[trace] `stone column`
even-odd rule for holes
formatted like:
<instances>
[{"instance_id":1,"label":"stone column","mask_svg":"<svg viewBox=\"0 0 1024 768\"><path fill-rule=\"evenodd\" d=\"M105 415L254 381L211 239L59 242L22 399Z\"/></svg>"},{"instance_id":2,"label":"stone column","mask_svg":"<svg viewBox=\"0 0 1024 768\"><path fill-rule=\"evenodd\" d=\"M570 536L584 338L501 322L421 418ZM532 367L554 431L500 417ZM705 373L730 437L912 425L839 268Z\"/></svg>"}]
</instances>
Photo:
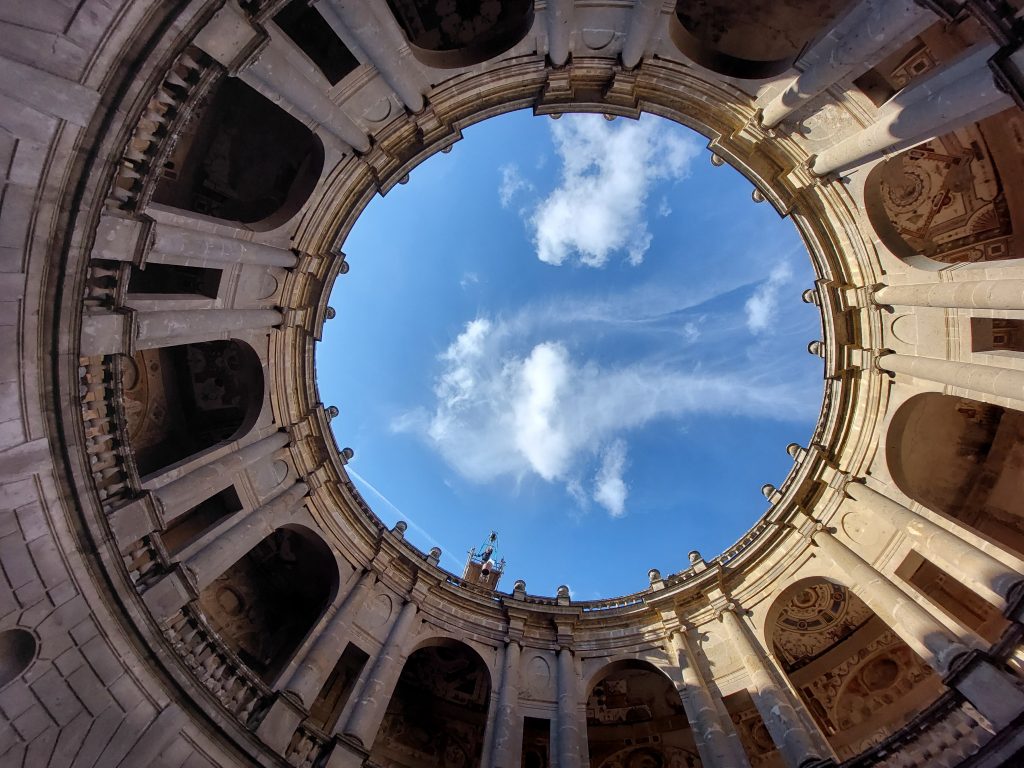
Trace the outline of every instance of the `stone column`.
<instances>
[{"instance_id":1,"label":"stone column","mask_svg":"<svg viewBox=\"0 0 1024 768\"><path fill-rule=\"evenodd\" d=\"M371 748L402 670L404 662L404 645L407 637L414 625L418 608L414 600L409 600L403 606L389 633L386 641L375 661L372 669L360 691L344 729L344 734L352 737L367 749Z\"/></svg>"},{"instance_id":2,"label":"stone column","mask_svg":"<svg viewBox=\"0 0 1024 768\"><path fill-rule=\"evenodd\" d=\"M1024 400L1024 371L979 364L897 354L883 354L878 359L878 365L882 369L980 393L1020 400Z\"/></svg>"},{"instance_id":3,"label":"stone column","mask_svg":"<svg viewBox=\"0 0 1024 768\"><path fill-rule=\"evenodd\" d=\"M630 22L621 54L623 66L628 69L635 67L641 60L660 16L664 3L660 0L636 0L630 18Z\"/></svg>"},{"instance_id":4,"label":"stone column","mask_svg":"<svg viewBox=\"0 0 1024 768\"><path fill-rule=\"evenodd\" d=\"M269 436L210 462L152 492L162 508L165 526L187 511L231 484L236 474L272 454L289 443L290 437L286 431L278 431Z\"/></svg>"},{"instance_id":5,"label":"stone column","mask_svg":"<svg viewBox=\"0 0 1024 768\"><path fill-rule=\"evenodd\" d=\"M871 565L822 526L811 535L822 555L832 562L846 577L841 580L851 585L851 591L858 595L871 610L941 674L946 674L955 657L969 650L954 638L930 613Z\"/></svg>"},{"instance_id":6,"label":"stone column","mask_svg":"<svg viewBox=\"0 0 1024 768\"><path fill-rule=\"evenodd\" d=\"M1005 603L1024 581L1023 575L932 521L860 482L851 482L846 485L846 493L861 505L908 535L922 554L941 561L948 566L951 574L971 587L980 595L991 602Z\"/></svg>"},{"instance_id":7,"label":"stone column","mask_svg":"<svg viewBox=\"0 0 1024 768\"><path fill-rule=\"evenodd\" d=\"M138 350L170 346L181 343L192 343L222 338L225 332L248 330L270 329L281 324L283 320L281 313L275 310L265 309L207 309L203 310L181 310L141 312L137 315L137 334L135 346Z\"/></svg>"},{"instance_id":8,"label":"stone column","mask_svg":"<svg viewBox=\"0 0 1024 768\"><path fill-rule=\"evenodd\" d=\"M290 250L158 222L153 227L153 242L146 262L177 264L189 266L204 265L221 266L227 264L243 263L288 268L293 268L299 260Z\"/></svg>"},{"instance_id":9,"label":"stone column","mask_svg":"<svg viewBox=\"0 0 1024 768\"><path fill-rule=\"evenodd\" d=\"M571 36L573 25L575 0L549 0L546 4L546 27L548 38L548 56L555 67L562 67L566 62L570 54Z\"/></svg>"},{"instance_id":10,"label":"stone column","mask_svg":"<svg viewBox=\"0 0 1024 768\"><path fill-rule=\"evenodd\" d=\"M316 67L281 36L272 36L258 47L257 32L247 18L231 3L221 8L194 39L194 43L242 80L305 124L316 123L337 139L343 151L352 148L364 153L370 146L368 137L360 127L330 100L328 94L329 84Z\"/></svg>"},{"instance_id":11,"label":"stone column","mask_svg":"<svg viewBox=\"0 0 1024 768\"><path fill-rule=\"evenodd\" d=\"M876 122L817 155L810 168L817 175L848 170L890 152L901 150L985 118L1014 105L1011 96L999 89L987 61L995 50L994 45L983 44L961 62L916 85L912 85L882 109ZM1019 62L1024 56L1020 51L1010 59Z\"/></svg>"},{"instance_id":12,"label":"stone column","mask_svg":"<svg viewBox=\"0 0 1024 768\"><path fill-rule=\"evenodd\" d=\"M523 723L518 711L519 681L519 666L521 655L521 647L517 641L513 640L508 642L505 650L500 689L494 720L494 732L490 764L491 768L519 768Z\"/></svg>"},{"instance_id":13,"label":"stone column","mask_svg":"<svg viewBox=\"0 0 1024 768\"><path fill-rule=\"evenodd\" d=\"M264 539L291 520L302 506L303 500L309 489L306 484L299 481L265 505L246 514L184 562L185 568L192 574L197 590L202 590Z\"/></svg>"},{"instance_id":14,"label":"stone column","mask_svg":"<svg viewBox=\"0 0 1024 768\"><path fill-rule=\"evenodd\" d=\"M910 40L936 18L914 0L861 0L860 4L800 59L805 69L789 85L764 108L762 122L767 127L774 127L809 101L843 79L867 71L887 47Z\"/></svg>"},{"instance_id":15,"label":"stone column","mask_svg":"<svg viewBox=\"0 0 1024 768\"><path fill-rule=\"evenodd\" d=\"M418 65L395 22L390 18L382 21L374 11L372 5L364 0L321 0L314 5L331 27L343 38L345 31L349 32L384 80L411 112L418 113L424 108L423 90L425 85L413 73L418 72Z\"/></svg>"},{"instance_id":16,"label":"stone column","mask_svg":"<svg viewBox=\"0 0 1024 768\"><path fill-rule=\"evenodd\" d=\"M695 656L684 630L674 630L670 637L670 659L673 652L676 656L684 686L681 697L685 712L694 734L702 764L706 768L733 768L734 758L732 749L713 697L698 669Z\"/></svg>"},{"instance_id":17,"label":"stone column","mask_svg":"<svg viewBox=\"0 0 1024 768\"><path fill-rule=\"evenodd\" d=\"M328 97L327 90L330 86L311 62L307 65L313 76L299 69L283 49L285 42L272 36L270 42L251 64L239 73L239 77L305 123L315 122L340 141L344 148L351 147L360 152L368 152L370 145L367 134Z\"/></svg>"},{"instance_id":18,"label":"stone column","mask_svg":"<svg viewBox=\"0 0 1024 768\"><path fill-rule=\"evenodd\" d=\"M1024 310L1024 279L993 279L985 280L885 286L872 293L873 303L880 305L913 306L950 308L1006 310Z\"/></svg>"},{"instance_id":19,"label":"stone column","mask_svg":"<svg viewBox=\"0 0 1024 768\"><path fill-rule=\"evenodd\" d=\"M1024 693L1011 682L1009 676L972 652L962 644L924 608L822 527L811 534L821 553L846 575L853 591L898 635L942 676L947 684L956 689L998 728L1004 727L1024 710Z\"/></svg>"},{"instance_id":20,"label":"stone column","mask_svg":"<svg viewBox=\"0 0 1024 768\"><path fill-rule=\"evenodd\" d=\"M728 632L734 646L741 655L753 687L753 700L773 740L788 766L795 768L807 766L832 764L822 757L796 710L802 704L793 700L789 690L778 684L769 666L766 652L756 641L738 613L740 608L731 602L719 615Z\"/></svg>"},{"instance_id":21,"label":"stone column","mask_svg":"<svg viewBox=\"0 0 1024 768\"><path fill-rule=\"evenodd\" d=\"M373 571L364 571L335 614L322 629L285 685L284 689L295 694L307 709L312 705L346 647L348 634L356 615L365 602L367 595L376 580Z\"/></svg>"},{"instance_id":22,"label":"stone column","mask_svg":"<svg viewBox=\"0 0 1024 768\"><path fill-rule=\"evenodd\" d=\"M582 768L579 750L580 731L577 716L576 686L577 682L572 651L566 646L561 646L557 656L557 745L559 761L559 768Z\"/></svg>"},{"instance_id":23,"label":"stone column","mask_svg":"<svg viewBox=\"0 0 1024 768\"><path fill-rule=\"evenodd\" d=\"M296 514L308 489L304 483L298 482L264 506L246 513L232 525L219 532L217 537L142 593L144 601L155 618L162 620L172 616L188 602L198 597L198 593L272 532L292 519Z\"/></svg>"}]
</instances>

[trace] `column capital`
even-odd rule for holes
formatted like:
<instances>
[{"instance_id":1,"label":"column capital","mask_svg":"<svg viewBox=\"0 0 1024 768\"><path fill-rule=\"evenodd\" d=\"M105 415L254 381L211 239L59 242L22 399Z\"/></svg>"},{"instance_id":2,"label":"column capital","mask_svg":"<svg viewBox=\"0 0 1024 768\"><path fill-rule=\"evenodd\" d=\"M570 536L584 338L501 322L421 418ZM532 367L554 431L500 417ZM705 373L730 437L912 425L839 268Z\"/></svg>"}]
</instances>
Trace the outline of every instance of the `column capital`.
<instances>
[{"instance_id":1,"label":"column capital","mask_svg":"<svg viewBox=\"0 0 1024 768\"><path fill-rule=\"evenodd\" d=\"M721 606L715 611L715 618L721 622L725 613L730 613L739 618L746 614L748 612L737 602L730 598Z\"/></svg>"}]
</instances>

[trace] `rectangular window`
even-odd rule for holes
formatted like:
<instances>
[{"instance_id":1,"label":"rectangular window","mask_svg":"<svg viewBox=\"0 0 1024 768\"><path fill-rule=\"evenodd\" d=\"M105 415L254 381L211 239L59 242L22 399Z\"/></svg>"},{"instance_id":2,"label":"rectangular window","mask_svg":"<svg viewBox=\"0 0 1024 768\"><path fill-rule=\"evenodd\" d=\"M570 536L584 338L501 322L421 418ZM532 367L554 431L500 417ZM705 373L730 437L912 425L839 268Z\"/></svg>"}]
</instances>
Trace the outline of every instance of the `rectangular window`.
<instances>
[{"instance_id":1,"label":"rectangular window","mask_svg":"<svg viewBox=\"0 0 1024 768\"><path fill-rule=\"evenodd\" d=\"M353 644L349 642L328 679L310 708L310 723L328 735L332 732L342 711L347 703L356 682L370 656Z\"/></svg>"},{"instance_id":2,"label":"rectangular window","mask_svg":"<svg viewBox=\"0 0 1024 768\"><path fill-rule=\"evenodd\" d=\"M159 263L147 263L143 269L132 267L127 291L131 294L143 294L152 297L158 296L175 297L191 297L200 296L216 300L223 270L210 268L184 266Z\"/></svg>"},{"instance_id":3,"label":"rectangular window","mask_svg":"<svg viewBox=\"0 0 1024 768\"><path fill-rule=\"evenodd\" d=\"M1024 352L1024 320L991 318L971 318L971 333L972 351L1002 354L1019 355Z\"/></svg>"},{"instance_id":4,"label":"rectangular window","mask_svg":"<svg viewBox=\"0 0 1024 768\"><path fill-rule=\"evenodd\" d=\"M523 742L521 768L546 768L550 767L551 720L547 718L524 717Z\"/></svg>"},{"instance_id":5,"label":"rectangular window","mask_svg":"<svg viewBox=\"0 0 1024 768\"><path fill-rule=\"evenodd\" d=\"M293 0L274 16L273 20L290 39L302 50L324 75L331 85L335 85L359 66L359 62L349 50L320 13L305 0Z\"/></svg>"}]
</instances>

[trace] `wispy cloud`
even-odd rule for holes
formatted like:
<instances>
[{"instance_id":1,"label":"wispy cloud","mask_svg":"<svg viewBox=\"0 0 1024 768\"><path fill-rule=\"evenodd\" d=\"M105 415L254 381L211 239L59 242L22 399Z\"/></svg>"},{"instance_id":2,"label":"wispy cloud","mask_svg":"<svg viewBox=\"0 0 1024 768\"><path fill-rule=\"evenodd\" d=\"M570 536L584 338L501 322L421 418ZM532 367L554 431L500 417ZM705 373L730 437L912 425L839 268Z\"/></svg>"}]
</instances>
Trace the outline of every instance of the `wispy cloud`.
<instances>
[{"instance_id":1,"label":"wispy cloud","mask_svg":"<svg viewBox=\"0 0 1024 768\"><path fill-rule=\"evenodd\" d=\"M622 517L625 513L625 504L628 493L628 488L623 478L626 465L626 443L621 439L617 439L606 447L602 455L600 467L595 477L594 500L606 508L613 517Z\"/></svg>"},{"instance_id":2,"label":"wispy cloud","mask_svg":"<svg viewBox=\"0 0 1024 768\"><path fill-rule=\"evenodd\" d=\"M521 175L518 167L514 164L506 164L499 169L501 178L498 189L499 197L502 207L507 208L511 205L515 197L521 193L527 193L533 191L533 185Z\"/></svg>"},{"instance_id":3,"label":"wispy cloud","mask_svg":"<svg viewBox=\"0 0 1024 768\"><path fill-rule=\"evenodd\" d=\"M749 298L745 304L746 322L748 329L753 333L762 333L768 330L774 321L778 307L778 302L780 290L789 283L792 277L792 269L788 261L780 261L772 270L768 277Z\"/></svg>"},{"instance_id":4,"label":"wispy cloud","mask_svg":"<svg viewBox=\"0 0 1024 768\"><path fill-rule=\"evenodd\" d=\"M556 151L561 165L559 185L538 203L529 219L537 256L543 262L560 265L571 259L590 267L603 267L615 253L622 252L629 264L640 265L652 242L644 214L649 192L656 179L684 179L693 160L701 151L697 141L672 131L657 120L607 122L597 115L582 115L557 121L551 128Z\"/></svg>"},{"instance_id":5,"label":"wispy cloud","mask_svg":"<svg viewBox=\"0 0 1024 768\"><path fill-rule=\"evenodd\" d=\"M519 480L532 476L562 485L582 509L592 499L614 516L626 514L628 433L657 420L678 420L699 413L769 417L784 420L802 418L807 393L789 382L772 378L770 365L752 366L740 356L726 356L727 365L698 367L677 357L663 355L607 364L589 357L563 340L554 323L530 327L521 318L539 316L527 310L510 320L480 316L469 322L438 358L441 368L435 379L433 404L401 414L392 423L392 430L418 434L463 477L481 484L506 476ZM578 316L588 315L581 302L576 308ZM622 322L626 332L631 321L626 317Z\"/></svg>"},{"instance_id":6,"label":"wispy cloud","mask_svg":"<svg viewBox=\"0 0 1024 768\"><path fill-rule=\"evenodd\" d=\"M460 567L461 563L450 550L442 546L438 540L432 536L423 528L405 514L382 492L378 488L349 465L346 469L347 473L361 485L369 490L394 513L396 519L405 521L410 529L414 531L422 540L433 546L441 548L442 552L441 562L448 561L454 567Z\"/></svg>"}]
</instances>

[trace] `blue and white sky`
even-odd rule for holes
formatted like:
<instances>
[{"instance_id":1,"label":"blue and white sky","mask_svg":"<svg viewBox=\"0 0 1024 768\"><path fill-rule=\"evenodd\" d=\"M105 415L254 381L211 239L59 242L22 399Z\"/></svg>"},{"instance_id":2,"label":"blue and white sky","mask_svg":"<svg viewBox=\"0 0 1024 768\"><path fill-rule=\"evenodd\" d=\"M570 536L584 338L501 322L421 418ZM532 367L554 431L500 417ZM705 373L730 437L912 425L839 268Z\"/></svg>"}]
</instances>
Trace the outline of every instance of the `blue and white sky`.
<instances>
[{"instance_id":1,"label":"blue and white sky","mask_svg":"<svg viewBox=\"0 0 1024 768\"><path fill-rule=\"evenodd\" d=\"M332 425L339 445L355 448L348 470L369 504L387 525L406 519L408 540L423 549L442 547L442 566L460 575L469 547L479 546L493 528L507 566L500 589L523 577L532 594L552 595L565 582L580 601L643 590L652 566L667 574L686 568L688 550L698 549L709 559L736 541L768 508L759 486L782 481L791 467L787 443L807 444L821 405L822 362L806 353L806 343L820 335L818 310L798 297L814 281L809 259L795 228L768 205L751 202L751 184L728 166L712 167L703 137L656 116L608 121L596 115L567 115L557 121L519 111L469 128L450 154L437 154L413 172L408 184L372 201L343 246L352 270L338 279L330 299L337 312L316 352L322 402L341 408Z\"/></svg>"}]
</instances>

